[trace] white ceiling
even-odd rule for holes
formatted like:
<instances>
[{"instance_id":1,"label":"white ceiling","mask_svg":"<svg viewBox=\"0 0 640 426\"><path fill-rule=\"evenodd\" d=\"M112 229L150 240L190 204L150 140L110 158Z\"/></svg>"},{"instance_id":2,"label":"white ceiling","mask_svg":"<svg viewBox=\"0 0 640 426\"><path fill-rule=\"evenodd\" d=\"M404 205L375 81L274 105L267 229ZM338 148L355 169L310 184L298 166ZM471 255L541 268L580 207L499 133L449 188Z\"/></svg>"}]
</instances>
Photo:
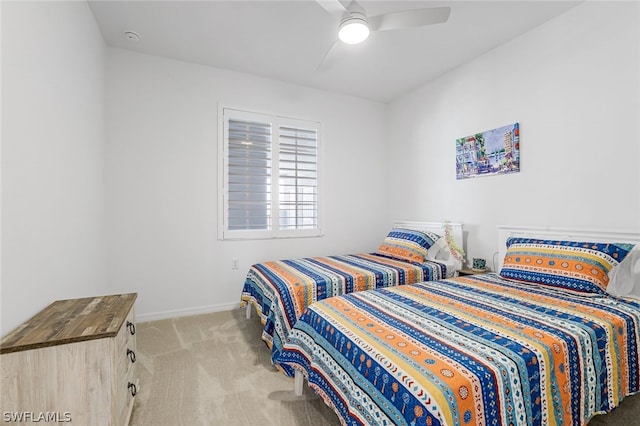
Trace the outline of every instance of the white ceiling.
<instances>
[{"instance_id":1,"label":"white ceiling","mask_svg":"<svg viewBox=\"0 0 640 426\"><path fill-rule=\"evenodd\" d=\"M389 12L429 7L451 6L451 14L447 23L412 29L373 33L363 44L354 46L341 44L329 69L319 71L318 66L335 40L339 17L330 14L313 0L263 1L109 1L89 1L89 3L107 44L139 52L232 70L383 102L388 102L469 61L581 3L574 1L359 1L369 17ZM127 30L135 31L143 37L137 42L128 41L123 34Z\"/></svg>"}]
</instances>

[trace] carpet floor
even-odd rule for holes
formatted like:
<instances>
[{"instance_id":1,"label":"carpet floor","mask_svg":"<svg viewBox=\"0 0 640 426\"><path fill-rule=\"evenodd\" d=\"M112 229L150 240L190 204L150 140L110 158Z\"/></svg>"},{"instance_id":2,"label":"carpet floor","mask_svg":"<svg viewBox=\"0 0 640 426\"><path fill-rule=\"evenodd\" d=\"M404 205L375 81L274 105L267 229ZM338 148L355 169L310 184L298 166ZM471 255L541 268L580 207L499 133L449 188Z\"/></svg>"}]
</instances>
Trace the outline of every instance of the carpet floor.
<instances>
[{"instance_id":1,"label":"carpet floor","mask_svg":"<svg viewBox=\"0 0 640 426\"><path fill-rule=\"evenodd\" d=\"M136 398L130 426L226 425L298 425L302 426L341 425L338 417L305 385L305 394L298 398L293 394L293 380L289 379L271 365L268 349L261 339L261 324L255 313L250 321L245 318L243 309L142 323L137 325L137 365L141 388ZM621 426L640 425L640 394L624 399L620 407L609 414L594 417L588 426Z\"/></svg>"}]
</instances>

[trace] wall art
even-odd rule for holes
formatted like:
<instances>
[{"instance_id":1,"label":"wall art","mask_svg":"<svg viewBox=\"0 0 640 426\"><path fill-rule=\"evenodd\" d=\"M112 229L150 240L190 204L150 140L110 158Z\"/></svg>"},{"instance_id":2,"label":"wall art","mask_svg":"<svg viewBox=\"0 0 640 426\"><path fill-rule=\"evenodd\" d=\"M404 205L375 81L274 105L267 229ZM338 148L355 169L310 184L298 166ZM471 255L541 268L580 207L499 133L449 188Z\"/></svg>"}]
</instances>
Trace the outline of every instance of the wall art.
<instances>
[{"instance_id":1,"label":"wall art","mask_svg":"<svg viewBox=\"0 0 640 426\"><path fill-rule=\"evenodd\" d=\"M456 179L462 179L481 176L494 175L520 172L520 146L519 123L515 123L461 138L456 140Z\"/></svg>"}]
</instances>

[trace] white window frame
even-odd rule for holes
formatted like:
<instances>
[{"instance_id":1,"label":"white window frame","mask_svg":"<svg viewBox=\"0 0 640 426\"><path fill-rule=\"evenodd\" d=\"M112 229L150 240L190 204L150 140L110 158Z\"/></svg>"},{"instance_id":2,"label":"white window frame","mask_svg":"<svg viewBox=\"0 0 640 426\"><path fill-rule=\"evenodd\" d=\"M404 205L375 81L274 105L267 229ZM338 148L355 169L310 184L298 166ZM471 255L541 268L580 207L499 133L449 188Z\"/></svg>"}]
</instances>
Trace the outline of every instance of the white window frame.
<instances>
[{"instance_id":1,"label":"white window frame","mask_svg":"<svg viewBox=\"0 0 640 426\"><path fill-rule=\"evenodd\" d=\"M321 125L319 121L300 119L259 112L253 112L247 109L224 106L219 106L218 113L218 239L224 240L262 239L281 238L301 238L322 236L321 185ZM271 218L271 229L263 230L228 230L228 192L229 186L228 171L228 121L225 117L225 111L235 118L264 122L270 122L272 127L272 137ZM279 229L279 175L278 171L279 155L279 130L281 126L286 126L317 131L317 202L316 206L317 216L317 229L305 229L283 230Z\"/></svg>"}]
</instances>

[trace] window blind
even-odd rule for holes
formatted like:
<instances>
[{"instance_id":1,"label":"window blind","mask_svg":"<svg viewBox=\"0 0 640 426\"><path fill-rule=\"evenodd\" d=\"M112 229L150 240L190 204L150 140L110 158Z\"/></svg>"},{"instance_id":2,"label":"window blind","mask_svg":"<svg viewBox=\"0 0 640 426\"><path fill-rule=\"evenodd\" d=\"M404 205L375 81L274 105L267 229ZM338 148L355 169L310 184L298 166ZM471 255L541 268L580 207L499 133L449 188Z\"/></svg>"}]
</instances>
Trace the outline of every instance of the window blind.
<instances>
[{"instance_id":1,"label":"window blind","mask_svg":"<svg viewBox=\"0 0 640 426\"><path fill-rule=\"evenodd\" d=\"M301 237L321 235L319 222L319 123L225 108L221 115L224 132L220 147L221 162L219 231L223 239L250 238Z\"/></svg>"},{"instance_id":2,"label":"window blind","mask_svg":"<svg viewBox=\"0 0 640 426\"><path fill-rule=\"evenodd\" d=\"M283 126L279 128L279 221L280 229L314 229L318 227L317 193L318 160L317 151L317 131Z\"/></svg>"},{"instance_id":3,"label":"window blind","mask_svg":"<svg viewBox=\"0 0 640 426\"><path fill-rule=\"evenodd\" d=\"M272 129L270 123L263 123L234 119L230 119L228 134L228 230L265 230L270 229L271 217L271 174L272 152Z\"/></svg>"}]
</instances>

